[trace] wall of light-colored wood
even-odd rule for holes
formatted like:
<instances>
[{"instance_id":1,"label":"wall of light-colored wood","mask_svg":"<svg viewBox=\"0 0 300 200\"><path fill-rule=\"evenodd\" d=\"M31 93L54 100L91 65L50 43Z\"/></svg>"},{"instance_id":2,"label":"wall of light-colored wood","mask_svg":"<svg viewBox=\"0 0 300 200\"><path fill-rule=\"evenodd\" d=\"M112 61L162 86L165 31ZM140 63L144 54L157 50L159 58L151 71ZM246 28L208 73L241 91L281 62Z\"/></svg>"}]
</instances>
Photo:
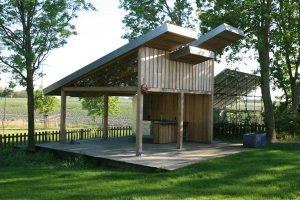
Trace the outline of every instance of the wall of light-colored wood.
<instances>
[{"instance_id":1,"label":"wall of light-colored wood","mask_svg":"<svg viewBox=\"0 0 300 200\"><path fill-rule=\"evenodd\" d=\"M143 76L141 76L142 82L143 84L147 84L148 88L172 89L181 90L200 91L211 92L212 88L213 70L213 61L211 60L195 65L169 60L169 51L160 50L147 47L143 47L139 49L139 55L142 62L141 69Z\"/></svg>"},{"instance_id":2,"label":"wall of light-colored wood","mask_svg":"<svg viewBox=\"0 0 300 200\"><path fill-rule=\"evenodd\" d=\"M144 95L144 106L143 119L146 120L177 120L178 106L177 95L179 94L173 93L151 93Z\"/></svg>"},{"instance_id":3,"label":"wall of light-colored wood","mask_svg":"<svg viewBox=\"0 0 300 200\"><path fill-rule=\"evenodd\" d=\"M212 136L212 104L211 95L185 94L184 97L184 116L183 121L187 121L189 123L188 134L188 141L210 143ZM178 110L178 94L174 93L151 93L144 95L144 111L143 115L144 120L160 120L162 116L162 120L177 120Z\"/></svg>"},{"instance_id":4,"label":"wall of light-colored wood","mask_svg":"<svg viewBox=\"0 0 300 200\"><path fill-rule=\"evenodd\" d=\"M211 112L212 106L211 95L203 95L187 94L185 95L184 116L184 121L190 122L189 123L189 131L188 139L189 141L200 142L209 143L211 142L212 134L212 110Z\"/></svg>"}]
</instances>

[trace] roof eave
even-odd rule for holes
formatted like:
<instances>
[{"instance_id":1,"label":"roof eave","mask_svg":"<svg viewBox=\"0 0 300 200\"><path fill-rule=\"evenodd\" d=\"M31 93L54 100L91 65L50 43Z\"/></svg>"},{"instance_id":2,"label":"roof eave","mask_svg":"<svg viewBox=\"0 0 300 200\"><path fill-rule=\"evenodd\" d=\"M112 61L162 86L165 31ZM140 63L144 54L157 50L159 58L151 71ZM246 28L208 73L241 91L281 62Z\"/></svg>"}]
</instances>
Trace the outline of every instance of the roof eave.
<instances>
[{"instance_id":1,"label":"roof eave","mask_svg":"<svg viewBox=\"0 0 300 200\"><path fill-rule=\"evenodd\" d=\"M201 43L202 44L208 41L213 39L213 38L226 31L227 31L235 35L239 36L239 38L241 38L245 36L244 32L243 31L239 29L229 25L225 23L224 23L220 25L207 33L201 36L196 40L192 42L189 44L190 46L201 47ZM210 50L212 49L207 49Z\"/></svg>"}]
</instances>

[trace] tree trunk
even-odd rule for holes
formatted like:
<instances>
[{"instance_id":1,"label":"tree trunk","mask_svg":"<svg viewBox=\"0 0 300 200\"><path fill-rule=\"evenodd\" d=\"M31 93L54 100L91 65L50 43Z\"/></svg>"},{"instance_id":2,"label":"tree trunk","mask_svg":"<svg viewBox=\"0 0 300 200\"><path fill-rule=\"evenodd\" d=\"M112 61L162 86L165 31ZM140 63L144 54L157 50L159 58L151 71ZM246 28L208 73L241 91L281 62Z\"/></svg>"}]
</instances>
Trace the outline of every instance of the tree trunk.
<instances>
[{"instance_id":1,"label":"tree trunk","mask_svg":"<svg viewBox=\"0 0 300 200\"><path fill-rule=\"evenodd\" d=\"M28 73L27 76L27 97L28 95L27 99L28 119L28 150L30 151L34 151L35 149L34 132L35 134L34 109L34 92L33 79L32 74Z\"/></svg>"},{"instance_id":2,"label":"tree trunk","mask_svg":"<svg viewBox=\"0 0 300 200\"><path fill-rule=\"evenodd\" d=\"M266 127L267 136L268 142L272 143L276 141L276 137L275 124L273 108L271 96L270 91L270 54L269 56L270 49L269 36L270 38L271 15L270 17L271 8L271 4L272 0L267 0L265 3L265 9L262 9L262 16L260 30L257 35L258 39L258 43L257 47L259 55L260 70L261 76L261 87L262 95L264 106L264 113L265 111L264 119Z\"/></svg>"},{"instance_id":3,"label":"tree trunk","mask_svg":"<svg viewBox=\"0 0 300 200\"><path fill-rule=\"evenodd\" d=\"M262 95L264 106L264 113L265 111L264 119L266 127L268 141L272 143L276 141L275 123L274 118L273 111L273 107L270 92L269 69L268 65L266 63L268 59L268 58L262 55L266 53L259 53L260 64L261 72L261 87Z\"/></svg>"},{"instance_id":4,"label":"tree trunk","mask_svg":"<svg viewBox=\"0 0 300 200\"><path fill-rule=\"evenodd\" d=\"M291 87L292 105L292 110L295 111L297 110L300 103L300 85L296 84Z\"/></svg>"}]
</instances>

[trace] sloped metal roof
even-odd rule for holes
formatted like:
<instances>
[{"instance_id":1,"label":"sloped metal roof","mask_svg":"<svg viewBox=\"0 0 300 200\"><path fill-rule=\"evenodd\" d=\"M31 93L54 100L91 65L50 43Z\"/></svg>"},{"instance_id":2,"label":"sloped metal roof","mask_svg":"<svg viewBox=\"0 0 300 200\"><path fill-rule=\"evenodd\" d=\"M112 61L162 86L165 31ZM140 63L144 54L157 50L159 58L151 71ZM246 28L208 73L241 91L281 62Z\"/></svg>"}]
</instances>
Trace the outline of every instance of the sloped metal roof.
<instances>
[{"instance_id":1,"label":"sloped metal roof","mask_svg":"<svg viewBox=\"0 0 300 200\"><path fill-rule=\"evenodd\" d=\"M110 63L119 58L126 55L130 54L135 51L141 46L145 45L154 48L158 48L170 51L180 47L196 39L197 39L197 33L188 29L173 25L169 24L164 24L156 29L149 32L117 49L80 69L49 86L44 89L44 94L49 95L60 95L60 88L65 86L74 81L92 72L98 68Z\"/></svg>"},{"instance_id":2,"label":"sloped metal roof","mask_svg":"<svg viewBox=\"0 0 300 200\"><path fill-rule=\"evenodd\" d=\"M182 51L180 48L186 46L190 46L189 50L192 48L204 48L206 53L203 55L203 50L195 52L196 51L181 54L181 59L187 58L188 59L193 59L196 63L206 59L214 57L214 52L207 52L210 50L214 51L224 47L244 36L243 31L225 24L223 24L198 38L196 32L177 26L169 24L165 24L155 29L108 54L91 63L56 82L44 89L44 94L49 95L60 95L61 88L69 86L76 81L88 76L94 72L117 61L121 58L131 55L137 51L139 47L144 46L171 51L176 54L175 50Z\"/></svg>"}]
</instances>

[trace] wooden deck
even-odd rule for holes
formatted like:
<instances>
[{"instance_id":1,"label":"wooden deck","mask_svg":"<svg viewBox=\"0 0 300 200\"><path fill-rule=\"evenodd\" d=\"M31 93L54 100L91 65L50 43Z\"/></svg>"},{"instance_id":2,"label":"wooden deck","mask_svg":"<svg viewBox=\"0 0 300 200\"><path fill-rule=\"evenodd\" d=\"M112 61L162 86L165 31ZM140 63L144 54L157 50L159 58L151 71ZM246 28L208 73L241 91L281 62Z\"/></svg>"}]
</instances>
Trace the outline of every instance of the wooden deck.
<instances>
[{"instance_id":1,"label":"wooden deck","mask_svg":"<svg viewBox=\"0 0 300 200\"><path fill-rule=\"evenodd\" d=\"M146 168L153 169L175 170L195 163L201 161L238 153L244 150L241 144L236 144L216 142L209 144L189 143L187 142L183 143L183 149L181 150L176 149L176 143L166 144L154 144L149 141L143 141L143 153L141 157L135 157L135 137L123 137L121 138L111 138L107 140L94 139L86 140L80 140L78 144L60 144L56 142L37 144L38 148L68 153L83 155L90 157L102 159L113 162L123 164L133 165Z\"/></svg>"}]
</instances>

